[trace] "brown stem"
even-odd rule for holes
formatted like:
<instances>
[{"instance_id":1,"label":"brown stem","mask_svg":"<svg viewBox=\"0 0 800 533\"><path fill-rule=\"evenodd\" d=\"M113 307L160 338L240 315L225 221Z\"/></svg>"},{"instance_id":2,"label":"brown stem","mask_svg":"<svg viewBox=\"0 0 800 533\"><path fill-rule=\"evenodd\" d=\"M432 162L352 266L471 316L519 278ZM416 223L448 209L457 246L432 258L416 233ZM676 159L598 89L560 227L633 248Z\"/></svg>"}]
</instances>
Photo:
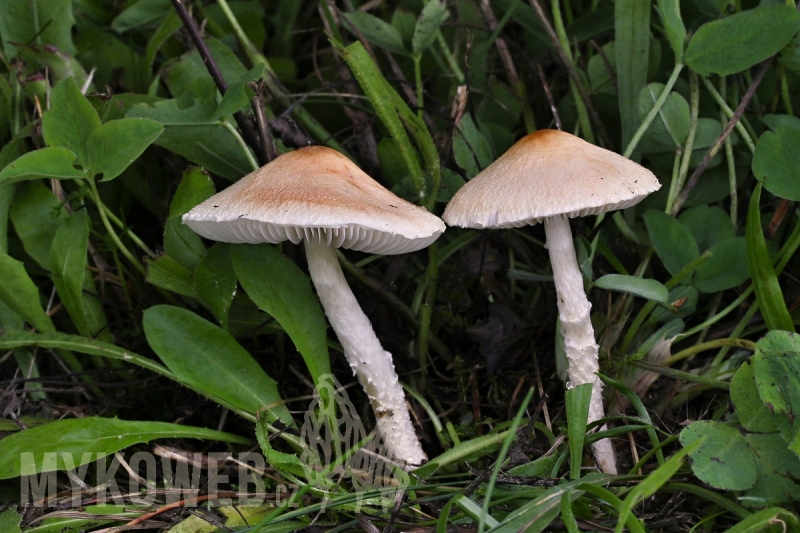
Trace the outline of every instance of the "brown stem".
<instances>
[{"instance_id":1,"label":"brown stem","mask_svg":"<svg viewBox=\"0 0 800 533\"><path fill-rule=\"evenodd\" d=\"M563 129L559 114L550 90L549 85L547 81L540 63L536 63L540 79L554 118L557 128L560 132Z\"/></svg>"},{"instance_id":2,"label":"brown stem","mask_svg":"<svg viewBox=\"0 0 800 533\"><path fill-rule=\"evenodd\" d=\"M741 117L770 66L772 58L763 63L750 86L741 101L739 105L720 136L710 148L683 188L680 194L673 205L671 211L671 215L676 216L712 159L717 153L726 139L730 134Z\"/></svg>"},{"instance_id":3,"label":"brown stem","mask_svg":"<svg viewBox=\"0 0 800 533\"><path fill-rule=\"evenodd\" d=\"M173 5L186 28L189 32L193 42L199 53L208 71L220 92L224 95L228 86L207 45L200 34L197 26L186 8L184 4L184 0L172 0ZM265 158L258 140L258 136L252 124L243 113L237 112L233 115L242 133L245 141L254 151L256 156L263 165Z\"/></svg>"}]
</instances>

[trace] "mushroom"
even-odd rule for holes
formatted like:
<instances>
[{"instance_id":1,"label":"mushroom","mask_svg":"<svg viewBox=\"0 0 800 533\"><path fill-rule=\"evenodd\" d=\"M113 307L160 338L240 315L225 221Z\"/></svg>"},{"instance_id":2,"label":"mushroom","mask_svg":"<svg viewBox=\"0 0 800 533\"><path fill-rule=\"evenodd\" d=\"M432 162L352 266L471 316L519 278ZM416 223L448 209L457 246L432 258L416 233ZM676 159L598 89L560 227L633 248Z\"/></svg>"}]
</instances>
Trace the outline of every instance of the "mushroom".
<instances>
[{"instance_id":1,"label":"mushroom","mask_svg":"<svg viewBox=\"0 0 800 533\"><path fill-rule=\"evenodd\" d=\"M427 459L412 425L404 395L390 354L384 350L346 281L338 261L335 248L339 247L379 254L400 254L424 248L437 239L445 229L444 223L435 215L396 196L381 186L340 153L326 147L312 146L284 154L189 211L182 221L202 237L232 243L277 243L288 239L295 244L304 241L310 275L328 319L344 349L345 357L371 401L380 435L396 460L412 465L422 464Z\"/></svg>"},{"instance_id":2,"label":"mushroom","mask_svg":"<svg viewBox=\"0 0 800 533\"><path fill-rule=\"evenodd\" d=\"M526 136L457 192L446 208L443 217L449 225L474 228L507 228L544 223L546 246L550 256L568 365L569 388L586 383L593 383L588 422L593 422L604 417L601 389L602 383L596 375L599 369L598 350L590 317L591 305L585 293L583 280L576 257L568 219L630 207L661 186L650 171L616 153L598 147L570 134L554 130L540 130ZM593 448L599 467L603 472L616 474L616 461L612 445L607 438L594 443Z\"/></svg>"}]
</instances>

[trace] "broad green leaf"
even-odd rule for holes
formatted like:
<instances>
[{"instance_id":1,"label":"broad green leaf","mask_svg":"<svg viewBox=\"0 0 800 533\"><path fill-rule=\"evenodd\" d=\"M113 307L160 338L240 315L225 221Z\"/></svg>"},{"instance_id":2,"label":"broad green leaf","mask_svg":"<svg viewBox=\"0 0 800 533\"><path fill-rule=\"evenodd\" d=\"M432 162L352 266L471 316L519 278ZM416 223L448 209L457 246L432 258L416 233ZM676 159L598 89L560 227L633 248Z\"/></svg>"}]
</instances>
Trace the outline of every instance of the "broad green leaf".
<instances>
[{"instance_id":1,"label":"broad green leaf","mask_svg":"<svg viewBox=\"0 0 800 533\"><path fill-rule=\"evenodd\" d=\"M76 155L68 149L55 147L46 147L26 154L15 160L0 171L0 183L7 184L19 181L44 178L65 179L76 179L86 177L84 172L75 168Z\"/></svg>"},{"instance_id":2,"label":"broad green leaf","mask_svg":"<svg viewBox=\"0 0 800 533\"><path fill-rule=\"evenodd\" d=\"M167 16L173 9L171 2L168 0L140 0L137 2L133 3L123 11L112 21L111 25L114 30L120 33L133 29L148 25L152 25Z\"/></svg>"},{"instance_id":3,"label":"broad green leaf","mask_svg":"<svg viewBox=\"0 0 800 533\"><path fill-rule=\"evenodd\" d=\"M695 286L700 292L713 293L737 287L747 281L751 277L747 261L747 250L746 237L734 237L719 242L710 249L711 257L697 268L695 272Z\"/></svg>"},{"instance_id":4,"label":"broad green leaf","mask_svg":"<svg viewBox=\"0 0 800 533\"><path fill-rule=\"evenodd\" d=\"M688 228L672 217L663 212L652 209L645 213L644 218L651 241L655 250L668 272L674 276L693 261L699 257L698 247ZM685 278L686 283L689 280Z\"/></svg>"},{"instance_id":5,"label":"broad green leaf","mask_svg":"<svg viewBox=\"0 0 800 533\"><path fill-rule=\"evenodd\" d=\"M215 109L204 104L199 100L194 100L191 105L185 106L177 99L159 101L152 103L142 103L134 106L125 114L126 118L142 118L154 120L166 127L173 126L200 125L216 125L220 120L212 119Z\"/></svg>"},{"instance_id":6,"label":"broad green leaf","mask_svg":"<svg viewBox=\"0 0 800 533\"><path fill-rule=\"evenodd\" d=\"M192 88L197 88L194 82L202 77L211 82L208 86L211 90L210 98L214 99L216 95L216 89L209 75L208 69L196 49L190 53L181 57L179 61L171 63L164 73L164 78L171 94L176 98L180 98L187 92L192 92ZM223 78L229 82L241 79L248 71L231 47L227 45L218 39L211 37L206 37L206 43L220 70ZM207 104L215 105L215 101Z\"/></svg>"},{"instance_id":7,"label":"broad green leaf","mask_svg":"<svg viewBox=\"0 0 800 533\"><path fill-rule=\"evenodd\" d=\"M693 35L686 50L685 63L696 72L706 76L711 74L728 75L743 71L779 52L800 28L800 13L793 7L783 4L757 7L703 25Z\"/></svg>"},{"instance_id":8,"label":"broad green leaf","mask_svg":"<svg viewBox=\"0 0 800 533\"><path fill-rule=\"evenodd\" d=\"M766 244L761 224L760 203L762 184L758 183L751 197L748 212L746 226L747 253L748 263L758 304L768 328L794 332L794 326L786 305Z\"/></svg>"},{"instance_id":9,"label":"broad green leaf","mask_svg":"<svg viewBox=\"0 0 800 533\"><path fill-rule=\"evenodd\" d=\"M407 50L411 50L412 40L417 21L414 15L401 9L393 11L391 25L398 31L401 36L406 49Z\"/></svg>"},{"instance_id":10,"label":"broad green leaf","mask_svg":"<svg viewBox=\"0 0 800 533\"><path fill-rule=\"evenodd\" d=\"M772 505L786 504L800 500L800 487L794 480L800 477L800 458L787 448L787 443L779 433L765 434L749 433L745 437L754 457L757 470L757 478L755 484L744 492L741 499L744 504L751 507L761 507Z\"/></svg>"},{"instance_id":11,"label":"broad green leaf","mask_svg":"<svg viewBox=\"0 0 800 533\"><path fill-rule=\"evenodd\" d=\"M735 237L734 227L727 212L719 207L702 204L683 211L678 217L678 221L689 229L697 243L699 252L703 253L722 241Z\"/></svg>"},{"instance_id":12,"label":"broad green leaf","mask_svg":"<svg viewBox=\"0 0 800 533\"><path fill-rule=\"evenodd\" d=\"M121 348L113 344L80 336L54 332L43 334L20 330L6 330L0 337L0 347L5 350L32 347L39 347L47 349L58 349L93 355L115 360L125 361L174 379L171 373L161 365L153 360Z\"/></svg>"},{"instance_id":13,"label":"broad green leaf","mask_svg":"<svg viewBox=\"0 0 800 533\"><path fill-rule=\"evenodd\" d=\"M86 98L72 79L65 79L57 84L53 89L51 97L51 106L49 111L45 112L42 118L42 134L48 146L65 148L76 154L80 163L84 166L88 166L89 161L87 153L87 140L92 132L100 126L100 119L95 109Z\"/></svg>"},{"instance_id":14,"label":"broad green leaf","mask_svg":"<svg viewBox=\"0 0 800 533\"><path fill-rule=\"evenodd\" d=\"M58 228L62 225L67 214L58 198L40 181L17 184L14 200L11 205L10 214L13 225L17 235L21 241L26 252L44 269L50 270L50 252L53 239Z\"/></svg>"},{"instance_id":15,"label":"broad green leaf","mask_svg":"<svg viewBox=\"0 0 800 533\"><path fill-rule=\"evenodd\" d=\"M594 286L603 289L630 293L647 299L666 303L669 296L669 292L663 284L653 279L645 279L634 276L610 274L600 278L594 282Z\"/></svg>"},{"instance_id":16,"label":"broad green leaf","mask_svg":"<svg viewBox=\"0 0 800 533\"><path fill-rule=\"evenodd\" d=\"M194 288L194 282L192 272L168 255L163 255L154 259L147 259L147 282L167 290L186 296L194 298L199 298Z\"/></svg>"},{"instance_id":17,"label":"broad green leaf","mask_svg":"<svg viewBox=\"0 0 800 533\"><path fill-rule=\"evenodd\" d=\"M752 359L754 367L754 376L761 400L774 413L785 417L792 423L800 414L800 335L783 331L771 331L757 343L756 352Z\"/></svg>"},{"instance_id":18,"label":"broad green leaf","mask_svg":"<svg viewBox=\"0 0 800 533\"><path fill-rule=\"evenodd\" d=\"M170 203L169 218L182 216L194 207L213 195L216 191L212 180L208 173L203 169L199 167L191 167L185 171L181 180Z\"/></svg>"},{"instance_id":19,"label":"broad green leaf","mask_svg":"<svg viewBox=\"0 0 800 533\"><path fill-rule=\"evenodd\" d=\"M182 223L180 217L170 217L166 223L164 237L164 248L167 254L191 272L192 272L208 252L200 237L187 226Z\"/></svg>"},{"instance_id":20,"label":"broad green leaf","mask_svg":"<svg viewBox=\"0 0 800 533\"><path fill-rule=\"evenodd\" d=\"M90 331L89 325L83 304L83 296L82 292L87 261L87 253L90 225L85 209L72 214L59 229L56 233L51 250L51 272L53 281L61 301L71 317L76 328L81 335L91 337L95 332Z\"/></svg>"},{"instance_id":21,"label":"broad green leaf","mask_svg":"<svg viewBox=\"0 0 800 533\"><path fill-rule=\"evenodd\" d=\"M788 126L800 130L800 118L790 115L783 114L779 115L768 114L761 117L761 121L764 122L774 133L780 126Z\"/></svg>"},{"instance_id":22,"label":"broad green leaf","mask_svg":"<svg viewBox=\"0 0 800 533\"><path fill-rule=\"evenodd\" d=\"M161 124L153 120L137 118L124 118L108 122L95 129L87 138L88 166L93 174L103 174L102 181L108 181L118 176L136 159L141 155L148 146L160 136L164 129Z\"/></svg>"},{"instance_id":23,"label":"broad green leaf","mask_svg":"<svg viewBox=\"0 0 800 533\"><path fill-rule=\"evenodd\" d=\"M757 471L754 458L751 453L743 436L738 429L715 421L703 420L691 424L680 433L681 444L686 447L700 439L705 438L704 442L690 455L692 459L692 469L695 475L702 481L718 489L731 490L743 490L749 488L755 483Z\"/></svg>"},{"instance_id":24,"label":"broad green leaf","mask_svg":"<svg viewBox=\"0 0 800 533\"><path fill-rule=\"evenodd\" d=\"M464 495L465 494L458 494L454 500L454 504L468 517L474 521L478 521L482 520L485 525L490 528L496 527L499 523L495 518L490 515L484 514L482 507Z\"/></svg>"},{"instance_id":25,"label":"broad green leaf","mask_svg":"<svg viewBox=\"0 0 800 533\"><path fill-rule=\"evenodd\" d=\"M278 321L294 343L297 350L303 357L315 384L319 381L320 377L331 373L327 344L327 326L323 312L318 300L312 290L308 276L273 246L268 244L260 245L232 245L231 250L231 257L237 278L249 297L262 309Z\"/></svg>"},{"instance_id":26,"label":"broad green leaf","mask_svg":"<svg viewBox=\"0 0 800 533\"><path fill-rule=\"evenodd\" d=\"M21 521L21 517L15 508L11 507L0 513L0 531L7 533L21 533L20 525Z\"/></svg>"},{"instance_id":27,"label":"broad green leaf","mask_svg":"<svg viewBox=\"0 0 800 533\"><path fill-rule=\"evenodd\" d=\"M114 418L87 417L76 419L59 420L40 426L15 433L0 440L0 479L10 479L18 476L77 467L121 450L129 446L163 438L175 439L188 438L205 439L240 444L249 444L249 440L233 434L201 428L161 422L125 421ZM64 456L71 456L72 461L65 464ZM47 454L55 454L54 460L48 461Z\"/></svg>"},{"instance_id":28,"label":"broad green leaf","mask_svg":"<svg viewBox=\"0 0 800 533\"><path fill-rule=\"evenodd\" d=\"M790 532L795 533L800 530L800 523L796 516L782 508L776 507L771 507L754 513L747 517L731 528L725 533L761 533L774 531L779 532Z\"/></svg>"},{"instance_id":29,"label":"broad green leaf","mask_svg":"<svg viewBox=\"0 0 800 533\"><path fill-rule=\"evenodd\" d=\"M223 330L188 310L166 305L157 305L145 311L143 324L148 343L180 381L195 389L219 398L242 410L254 414L266 407L271 420L278 419L289 426L293 424L292 416L282 401L275 381L269 377L248 352L241 347L236 340Z\"/></svg>"},{"instance_id":30,"label":"broad green leaf","mask_svg":"<svg viewBox=\"0 0 800 533\"><path fill-rule=\"evenodd\" d=\"M419 55L431 45L441 25L449 16L446 5L442 0L431 0L425 4L417 21L412 40L412 51L414 55Z\"/></svg>"},{"instance_id":31,"label":"broad green leaf","mask_svg":"<svg viewBox=\"0 0 800 533\"><path fill-rule=\"evenodd\" d=\"M390 137L384 137L379 142L377 148L377 155L382 175L385 183L391 188L399 184L403 179L408 177L408 169L396 141Z\"/></svg>"},{"instance_id":32,"label":"broad green leaf","mask_svg":"<svg viewBox=\"0 0 800 533\"><path fill-rule=\"evenodd\" d=\"M40 302L40 298L38 289L26 272L23 264L4 253L0 253L0 300L32 326L43 333L54 331L55 329L51 319L45 312Z\"/></svg>"},{"instance_id":33,"label":"broad green leaf","mask_svg":"<svg viewBox=\"0 0 800 533\"><path fill-rule=\"evenodd\" d=\"M149 39L145 54L145 64L148 70L151 70L157 53L168 39L176 32L183 27L183 23L177 13L170 7L168 10L169 14L166 15L159 26Z\"/></svg>"},{"instance_id":34,"label":"broad green leaf","mask_svg":"<svg viewBox=\"0 0 800 533\"><path fill-rule=\"evenodd\" d=\"M751 432L778 432L778 427L776 420L777 415L773 414L762 401L759 395L759 390L756 384L752 359L742 364L734 375L731 381L730 397L736 411L739 421L745 429Z\"/></svg>"},{"instance_id":35,"label":"broad green leaf","mask_svg":"<svg viewBox=\"0 0 800 533\"><path fill-rule=\"evenodd\" d=\"M667 38L674 53L676 63L682 63L686 36L686 29L681 16L679 0L658 0L657 10L660 16Z\"/></svg>"},{"instance_id":36,"label":"broad green leaf","mask_svg":"<svg viewBox=\"0 0 800 533\"><path fill-rule=\"evenodd\" d=\"M30 63L37 63L47 68L50 74L51 83L56 83L68 79L72 79L78 86L82 87L88 82L88 91L94 91L94 86L89 80L88 75L79 61L72 56L51 45L23 45L19 47L19 54L21 58Z\"/></svg>"},{"instance_id":37,"label":"broad green leaf","mask_svg":"<svg viewBox=\"0 0 800 533\"><path fill-rule=\"evenodd\" d=\"M224 329L228 330L228 315L237 287L237 277L232 264L230 253L230 247L229 243L217 242L197 266L194 273L194 288L198 298L213 313Z\"/></svg>"},{"instance_id":38,"label":"broad green leaf","mask_svg":"<svg viewBox=\"0 0 800 533\"><path fill-rule=\"evenodd\" d=\"M442 168L440 185L437 197L437 202L446 203L450 201L455 194L466 182L459 174L447 168Z\"/></svg>"},{"instance_id":39,"label":"broad green leaf","mask_svg":"<svg viewBox=\"0 0 800 533\"><path fill-rule=\"evenodd\" d=\"M72 41L72 28L75 22L71 0L12 0L0 2L0 35L6 57L10 59L17 55L16 45L23 43L52 45L62 50L67 54L74 55L76 51Z\"/></svg>"},{"instance_id":40,"label":"broad green leaf","mask_svg":"<svg viewBox=\"0 0 800 533\"><path fill-rule=\"evenodd\" d=\"M390 24L377 17L365 12L359 11L347 13L344 15L348 22L354 26L369 42L395 53L406 54L409 52L405 48L402 37L397 29Z\"/></svg>"},{"instance_id":41,"label":"broad green leaf","mask_svg":"<svg viewBox=\"0 0 800 533\"><path fill-rule=\"evenodd\" d=\"M580 478L583 453L584 440L586 433L586 429L593 386L593 383L586 383L572 388L566 391L565 395L565 399L567 414L570 455L570 478L575 479Z\"/></svg>"},{"instance_id":42,"label":"broad green leaf","mask_svg":"<svg viewBox=\"0 0 800 533\"><path fill-rule=\"evenodd\" d=\"M766 132L759 138L753 158L752 165L753 172L758 179L763 180L764 188L779 197L795 201L800 200L800 130L789 126L779 126L775 132Z\"/></svg>"},{"instance_id":43,"label":"broad green leaf","mask_svg":"<svg viewBox=\"0 0 800 533\"><path fill-rule=\"evenodd\" d=\"M246 85L250 81L261 79L265 74L265 70L263 65L257 65L236 82L230 85L223 96L212 117L212 118L217 119L230 115L250 105L250 100L253 96L253 91Z\"/></svg>"},{"instance_id":44,"label":"broad green leaf","mask_svg":"<svg viewBox=\"0 0 800 533\"><path fill-rule=\"evenodd\" d=\"M675 92L671 92L648 129L646 135L657 143L674 148L683 144L687 137L690 127L690 108L684 97ZM660 83L650 83L641 90L638 97L638 117L641 122L654 106L656 101L660 96L665 86Z\"/></svg>"},{"instance_id":45,"label":"broad green leaf","mask_svg":"<svg viewBox=\"0 0 800 533\"><path fill-rule=\"evenodd\" d=\"M626 146L638 126L638 118L637 111L639 94L646 84L648 68L650 43L650 2L643 2L639 0L616 0L614 4L615 8L615 53L619 109L622 122L622 146Z\"/></svg>"},{"instance_id":46,"label":"broad green leaf","mask_svg":"<svg viewBox=\"0 0 800 533\"><path fill-rule=\"evenodd\" d=\"M479 130L472 119L469 115L465 115L453 134L453 152L457 165L466 172L468 180L475 177L479 172L488 166L493 162L494 158L490 144L485 137Z\"/></svg>"}]
</instances>

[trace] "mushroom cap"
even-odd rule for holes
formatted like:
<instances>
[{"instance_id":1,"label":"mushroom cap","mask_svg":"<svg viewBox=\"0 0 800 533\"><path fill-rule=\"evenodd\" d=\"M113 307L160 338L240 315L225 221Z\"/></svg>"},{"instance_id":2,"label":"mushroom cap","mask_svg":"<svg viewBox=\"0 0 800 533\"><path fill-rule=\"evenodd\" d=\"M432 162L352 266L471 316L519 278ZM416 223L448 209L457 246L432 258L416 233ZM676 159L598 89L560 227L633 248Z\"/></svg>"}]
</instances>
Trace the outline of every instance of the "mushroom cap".
<instances>
[{"instance_id":1,"label":"mushroom cap","mask_svg":"<svg viewBox=\"0 0 800 533\"><path fill-rule=\"evenodd\" d=\"M296 244L303 239L314 238L333 246L381 254L399 254L424 248L437 239L445 228L444 223L433 214L398 197L380 185L343 155L327 147L311 146L284 154L198 205L183 216L182 221L202 237L232 243L277 243L287 239Z\"/></svg>"},{"instance_id":2,"label":"mushroom cap","mask_svg":"<svg viewBox=\"0 0 800 533\"><path fill-rule=\"evenodd\" d=\"M630 207L661 187L659 181L649 170L618 154L591 144L571 134L555 130L544 129L527 135L458 191L446 207L443 218L449 225L476 228L505 228L536 224L547 218L562 215L572 218Z\"/></svg>"}]
</instances>

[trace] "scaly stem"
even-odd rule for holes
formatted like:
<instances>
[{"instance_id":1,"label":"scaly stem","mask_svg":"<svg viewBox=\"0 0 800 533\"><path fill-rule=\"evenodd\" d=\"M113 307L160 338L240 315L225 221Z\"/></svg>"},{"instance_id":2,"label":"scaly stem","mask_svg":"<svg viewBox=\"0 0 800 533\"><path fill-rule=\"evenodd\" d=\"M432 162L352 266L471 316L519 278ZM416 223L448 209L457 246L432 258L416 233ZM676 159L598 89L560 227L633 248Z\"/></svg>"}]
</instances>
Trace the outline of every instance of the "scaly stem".
<instances>
[{"instance_id":1,"label":"scaly stem","mask_svg":"<svg viewBox=\"0 0 800 533\"><path fill-rule=\"evenodd\" d=\"M588 300L584 290L583 278L578 265L568 218L564 215L545 219L544 226L555 286L565 352L569 362L568 371L569 378L568 389L586 383L592 383L593 387L587 424L604 417L602 393L602 383L596 374L599 370L598 350L590 317L591 304ZM611 443L607 438L593 444L596 459L602 471L611 474L617 474L615 454Z\"/></svg>"},{"instance_id":2,"label":"scaly stem","mask_svg":"<svg viewBox=\"0 0 800 533\"><path fill-rule=\"evenodd\" d=\"M329 321L343 347L345 356L353 371L370 399L376 418L379 432L390 454L398 460L414 465L420 465L426 458L412 425L404 394L392 362L391 354L383 349L367 317L363 312L345 279L334 249L318 239L304 239L310 275Z\"/></svg>"}]
</instances>

